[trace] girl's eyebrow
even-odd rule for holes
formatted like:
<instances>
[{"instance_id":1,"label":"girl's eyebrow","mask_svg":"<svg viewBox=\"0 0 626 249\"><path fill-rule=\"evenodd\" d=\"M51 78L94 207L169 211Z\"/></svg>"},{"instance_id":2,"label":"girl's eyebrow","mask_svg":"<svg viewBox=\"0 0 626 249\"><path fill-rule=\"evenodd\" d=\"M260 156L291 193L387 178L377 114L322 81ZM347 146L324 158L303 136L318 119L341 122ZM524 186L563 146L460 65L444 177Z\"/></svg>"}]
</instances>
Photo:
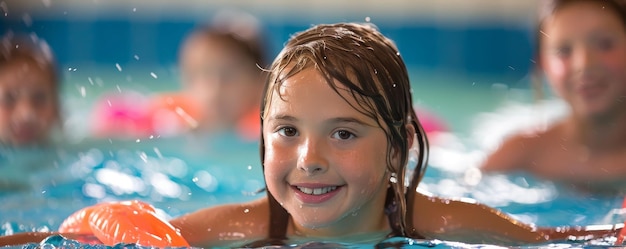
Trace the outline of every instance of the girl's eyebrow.
<instances>
[{"instance_id":1,"label":"girl's eyebrow","mask_svg":"<svg viewBox=\"0 0 626 249\"><path fill-rule=\"evenodd\" d=\"M374 127L374 125L368 123L356 118L350 117L335 117L337 118L332 118L327 120L328 123L332 123L336 124L343 123L351 123L363 126L367 126Z\"/></svg>"},{"instance_id":2,"label":"girl's eyebrow","mask_svg":"<svg viewBox=\"0 0 626 249\"><path fill-rule=\"evenodd\" d=\"M334 124L344 124L348 123L355 124L363 126L376 127L376 125L370 124L361 120L357 118L349 117L334 117L336 118L331 118L324 121L324 122ZM279 114L275 115L273 115L268 118L268 120L275 120L290 121L294 122L298 120L297 118L289 115Z\"/></svg>"},{"instance_id":3,"label":"girl's eyebrow","mask_svg":"<svg viewBox=\"0 0 626 249\"><path fill-rule=\"evenodd\" d=\"M282 114L278 114L276 115L270 115L268 118L268 120L278 120L291 121L295 121L298 119L294 117L289 115Z\"/></svg>"}]
</instances>

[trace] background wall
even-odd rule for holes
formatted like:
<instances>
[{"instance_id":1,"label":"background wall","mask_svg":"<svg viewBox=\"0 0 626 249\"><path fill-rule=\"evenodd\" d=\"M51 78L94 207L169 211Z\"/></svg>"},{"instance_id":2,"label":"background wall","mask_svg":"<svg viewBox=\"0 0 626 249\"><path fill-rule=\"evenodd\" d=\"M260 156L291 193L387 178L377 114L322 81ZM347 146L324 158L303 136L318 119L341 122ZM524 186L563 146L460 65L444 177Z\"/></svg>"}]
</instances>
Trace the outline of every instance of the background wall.
<instances>
[{"instance_id":1,"label":"background wall","mask_svg":"<svg viewBox=\"0 0 626 249\"><path fill-rule=\"evenodd\" d=\"M2 31L12 30L33 32L47 40L55 52L62 68L89 68L93 66L116 70L115 63L123 68L134 67L160 67L161 71L175 67L178 47L183 37L196 25L209 21L216 12L225 8L241 9L258 17L266 34L271 57L276 54L291 34L309 27L314 24L344 21L371 22L377 25L383 33L395 40L409 67L426 73L454 75L460 77L489 75L495 77L502 83L513 84L524 78L532 64L534 15L536 0L392 0L388 1L360 0L339 1L335 0L301 1L274 0L252 1L239 0L229 1L185 0L181 1L151 0L11 0L0 3L0 10L3 14Z\"/></svg>"}]
</instances>

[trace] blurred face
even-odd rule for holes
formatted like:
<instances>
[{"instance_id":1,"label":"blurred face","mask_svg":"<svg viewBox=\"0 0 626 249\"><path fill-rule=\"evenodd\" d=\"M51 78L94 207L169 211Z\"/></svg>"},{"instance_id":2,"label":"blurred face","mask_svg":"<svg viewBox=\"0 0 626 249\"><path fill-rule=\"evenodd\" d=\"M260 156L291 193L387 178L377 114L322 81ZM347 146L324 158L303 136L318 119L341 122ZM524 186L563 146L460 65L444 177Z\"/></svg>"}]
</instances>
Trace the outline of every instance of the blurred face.
<instances>
[{"instance_id":1,"label":"blurred face","mask_svg":"<svg viewBox=\"0 0 626 249\"><path fill-rule=\"evenodd\" d=\"M30 60L18 59L11 62L0 69L0 138L3 143L17 146L30 145L45 141L48 137L50 131L52 127L58 120L58 112L56 98L56 94L51 77L50 73L43 70Z\"/></svg>"},{"instance_id":2,"label":"blurred face","mask_svg":"<svg viewBox=\"0 0 626 249\"><path fill-rule=\"evenodd\" d=\"M569 4L556 12L552 17L546 20L543 26L541 40L541 63L553 90L570 104L575 114L587 118L611 116L614 112L624 112L626 105L626 37L625 28L616 14L611 10L597 3L588 1Z\"/></svg>"},{"instance_id":3,"label":"blurred face","mask_svg":"<svg viewBox=\"0 0 626 249\"><path fill-rule=\"evenodd\" d=\"M379 231L389 226L383 211L389 175L386 170L386 151L387 141L385 133L374 120L354 109L351 105L359 106L344 87L339 90L349 103L331 89L320 74L313 67L302 71L286 80L280 89L281 97L275 92L270 101L263 128L265 152L265 175L268 189L282 206L290 213L296 232L310 236L336 236L364 232Z\"/></svg>"},{"instance_id":4,"label":"blurred face","mask_svg":"<svg viewBox=\"0 0 626 249\"><path fill-rule=\"evenodd\" d=\"M203 118L200 125L208 129L220 129L226 127L231 127L244 115L258 105L260 99L262 88L259 69L256 68L254 62L235 46L223 40L198 35L194 35L187 40L181 52L180 62L183 85L187 93L193 98L200 103L203 110Z\"/></svg>"}]
</instances>

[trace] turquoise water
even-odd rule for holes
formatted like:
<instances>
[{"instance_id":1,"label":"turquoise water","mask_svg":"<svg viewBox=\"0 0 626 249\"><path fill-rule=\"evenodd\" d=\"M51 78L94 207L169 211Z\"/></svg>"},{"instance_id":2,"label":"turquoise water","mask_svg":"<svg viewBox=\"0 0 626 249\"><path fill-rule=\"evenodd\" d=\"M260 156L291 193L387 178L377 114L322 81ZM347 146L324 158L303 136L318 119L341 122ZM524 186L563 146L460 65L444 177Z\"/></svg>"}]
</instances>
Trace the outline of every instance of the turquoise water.
<instances>
[{"instance_id":1,"label":"turquoise water","mask_svg":"<svg viewBox=\"0 0 626 249\"><path fill-rule=\"evenodd\" d=\"M80 208L104 201L138 199L152 203L166 219L202 208L227 203L248 201L264 196L256 193L263 185L257 141L241 141L231 133L218 136L189 136L112 139L106 138L96 139L88 136L90 108L100 94L112 91L124 92L135 91L147 94L157 91L167 91L177 88L172 76L164 72L157 72L159 77L151 77L149 69L132 72L122 71L100 75L84 71L69 71L65 76L66 82L63 93L65 109L65 129L69 139L52 148L22 150L0 149L0 235L28 231L55 231L64 218ZM621 223L624 219L614 212L621 204L622 198L592 198L560 190L557 186L522 175L477 177L473 168L489 146L521 120L538 121L526 114L530 111L540 111L548 116L558 116L563 106L557 101L548 101L540 105L531 105L528 89L510 89L495 81L486 80L427 78L414 70L413 75L415 102L433 112L447 122L450 132L432 137L431 163L420 188L446 197L470 197L499 208L521 220L542 226L583 225ZM456 242L422 241L398 238L382 244L381 247L488 248L492 245L470 245ZM610 241L570 242L542 245L546 247L560 248L609 246ZM50 246L45 248L86 246L54 236L45 241ZM288 246L293 248L310 247L372 247L372 245L346 244L307 244ZM39 245L32 244L24 246L34 248Z\"/></svg>"}]
</instances>

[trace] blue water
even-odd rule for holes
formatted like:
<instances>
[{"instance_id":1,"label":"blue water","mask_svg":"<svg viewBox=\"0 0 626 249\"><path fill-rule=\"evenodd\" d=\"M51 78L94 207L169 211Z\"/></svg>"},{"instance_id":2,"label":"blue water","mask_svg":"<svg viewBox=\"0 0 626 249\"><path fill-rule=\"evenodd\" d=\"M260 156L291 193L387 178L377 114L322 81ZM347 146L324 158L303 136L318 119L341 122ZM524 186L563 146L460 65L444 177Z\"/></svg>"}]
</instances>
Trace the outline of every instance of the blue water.
<instances>
[{"instance_id":1,"label":"blue water","mask_svg":"<svg viewBox=\"0 0 626 249\"><path fill-rule=\"evenodd\" d=\"M106 201L137 199L145 201L155 206L166 219L203 208L228 203L249 201L265 195L256 191L264 187L257 141L242 141L236 135L159 137L116 139L99 139L87 137L89 112L96 95L112 90L124 91L145 89L145 81L117 76L73 72L65 75L67 82L64 92L66 140L48 148L21 149L0 148L0 235L29 231L54 231L66 217L83 207ZM447 122L451 133L444 133L431 137L430 166L419 188L444 197L469 197L503 210L518 219L541 226L586 225L623 223L624 217L617 213L622 201L622 197L590 197L560 189L549 182L543 182L524 175L496 176L479 176L474 168L484 152L516 125L535 122L539 113L556 117L562 115L563 105L557 101L548 101L538 107L528 104L528 90L508 89L493 81L468 82L417 80L414 90L416 104L426 107ZM399 238L383 243L380 247L489 248L493 245L477 245L440 241L423 241ZM592 247L610 247L612 237L605 241L579 242L572 241L541 246L553 248ZM78 242L52 237L42 242L43 248L76 247ZM344 244L319 244L290 245L289 248L316 247L370 248L374 245ZM156 89L174 88L170 85L154 85ZM26 248L37 248L41 244L29 244ZM135 245L118 245L117 248L136 247ZM448 99L459 99L454 103L448 103ZM524 248L533 248L537 245L528 245ZM459 111L458 106L463 106L463 111ZM424 85L420 81L433 83Z\"/></svg>"},{"instance_id":2,"label":"blue water","mask_svg":"<svg viewBox=\"0 0 626 249\"><path fill-rule=\"evenodd\" d=\"M138 199L149 202L162 211L165 217L170 218L205 207L226 203L247 201L264 196L256 193L263 185L257 142L237 140L236 136L225 135L210 137L185 136L170 138L134 139L123 140L87 139L79 143L69 143L49 149L13 150L3 150L0 156L0 178L4 184L0 197L0 235L28 231L55 231L64 218L80 208L103 201ZM442 196L459 197L471 197L500 208L521 220L543 226L604 224L623 220L617 215L611 215L611 211L621 205L621 198L593 199L558 190L555 186L521 175L483 177L480 182L474 184L466 172L437 165L437 156L450 149L453 143L433 146L433 162L428 171L421 188ZM386 240L388 246L400 244L403 248L433 247L438 248L484 248L490 245L471 245L452 242L397 239L392 243ZM50 247L75 247L77 242L65 240L59 237L52 237L42 243ZM577 242L543 245L561 249L563 245L590 247L589 243ZM295 248L324 246L332 249L338 244L315 244L287 246ZM341 246L352 248L369 247L373 245L346 244ZM593 246L610 246L610 241L595 241ZM455 152L459 158L470 155L457 148ZM136 245L119 245L115 248L132 248ZM40 244L29 244L25 248L35 248Z\"/></svg>"}]
</instances>

